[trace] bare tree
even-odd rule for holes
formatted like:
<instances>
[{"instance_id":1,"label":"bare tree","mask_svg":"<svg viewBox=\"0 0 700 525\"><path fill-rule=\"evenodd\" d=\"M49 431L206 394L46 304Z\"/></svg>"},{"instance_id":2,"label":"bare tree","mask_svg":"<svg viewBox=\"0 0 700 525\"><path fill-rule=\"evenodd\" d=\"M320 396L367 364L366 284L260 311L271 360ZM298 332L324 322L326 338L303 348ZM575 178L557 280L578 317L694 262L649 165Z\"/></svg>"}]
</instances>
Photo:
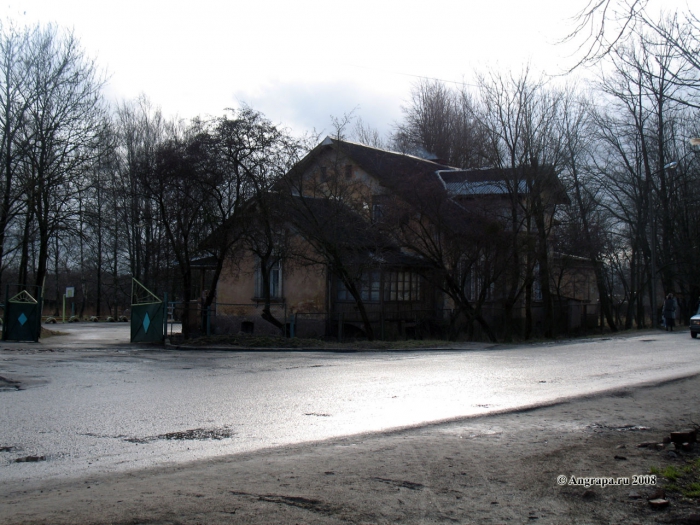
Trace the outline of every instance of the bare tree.
<instances>
[{"instance_id":1,"label":"bare tree","mask_svg":"<svg viewBox=\"0 0 700 525\"><path fill-rule=\"evenodd\" d=\"M49 243L55 233L66 226L66 222L73 212L72 206L76 203L86 169L89 165L104 111L101 92L103 80L94 62L85 56L75 36L71 33L62 33L52 26L33 31L29 44L30 67L28 88L31 100L26 110L26 122L22 129L22 140L25 145L22 157L22 170L27 213L23 243L20 281L26 284L29 251L31 239L27 235L34 225L37 235L37 265L35 273L36 286L43 286L47 270Z\"/></svg>"},{"instance_id":2,"label":"bare tree","mask_svg":"<svg viewBox=\"0 0 700 525\"><path fill-rule=\"evenodd\" d=\"M660 276L665 289L678 291L676 256L678 251L674 249L677 183L677 172L668 169L670 161L677 157L675 145L678 141L678 121L689 106L678 100L677 94L686 88L677 85L673 80L685 66L670 46L660 43L649 47L647 38L639 38L613 50L610 56L615 69L612 73L603 77L600 86L607 102L605 111L599 111L596 121L597 131L606 152L598 157L599 169L606 175L611 213L619 220L628 236L630 258L629 263L631 295L628 314L628 327L633 311L639 327L645 324L642 297L646 293L652 308L651 320L656 319L656 282Z\"/></svg>"},{"instance_id":3,"label":"bare tree","mask_svg":"<svg viewBox=\"0 0 700 525\"><path fill-rule=\"evenodd\" d=\"M649 12L649 0L589 0L588 4L574 17L575 26L564 41L578 41L581 56L572 70L582 65L594 64L615 54L619 49L637 46L641 40L641 46L647 49L664 48L663 54L673 54L684 63L684 67L678 69L666 78L666 82L691 89L681 101L691 106L699 108L698 91L700 87L700 59L698 53L700 46L700 20L696 14L689 11L673 11L656 15Z\"/></svg>"},{"instance_id":4,"label":"bare tree","mask_svg":"<svg viewBox=\"0 0 700 525\"><path fill-rule=\"evenodd\" d=\"M553 310L552 295L550 289L549 237L552 229L557 204L566 202L566 197L557 194L557 177L563 161L562 139L558 124L561 108L561 94L558 90L547 89L541 81L532 79L528 70L518 77L493 73L479 78L481 110L480 117L481 125L487 130L489 143L488 148L491 164L502 171L504 188L509 202L504 208L502 218L511 236L510 268L505 275L505 284L502 296L506 319L506 339L511 338L510 328L514 309L524 295L526 320L525 332L526 338L531 334L532 320L531 303L535 279L539 280L545 309L544 330L546 336L552 336Z\"/></svg>"},{"instance_id":5,"label":"bare tree","mask_svg":"<svg viewBox=\"0 0 700 525\"><path fill-rule=\"evenodd\" d=\"M563 252L586 257L594 264L596 284L603 314L610 329L615 332L618 328L613 310L613 291L609 285L605 264L612 251L608 232L613 231L613 226L609 220L609 214L605 208L605 186L600 180L594 167L594 158L596 154L596 130L594 120L594 111L589 100L570 89L566 92L563 102L564 106L560 123L565 146L564 176L574 204L565 211L564 227L569 231L564 235Z\"/></svg>"},{"instance_id":6,"label":"bare tree","mask_svg":"<svg viewBox=\"0 0 700 525\"><path fill-rule=\"evenodd\" d=\"M478 324L491 341L496 341L496 335L481 310L486 300L490 300L493 286L503 271L507 246L507 237L501 223L481 206L470 203L459 204L452 198L436 175L430 177L420 176L401 177L396 187L391 187L391 196L384 201L383 219L378 224L381 230L397 246L421 259L423 278L448 296L454 305L450 319L450 338L455 339L461 330L460 320L464 321L471 338L474 334L474 323Z\"/></svg>"},{"instance_id":7,"label":"bare tree","mask_svg":"<svg viewBox=\"0 0 700 525\"><path fill-rule=\"evenodd\" d=\"M183 306L182 332L185 339L189 338L191 330L190 308L193 297L192 292L193 261L198 253L200 245L207 235L211 234L211 225L207 220L207 211L213 204L212 194L209 189L218 185L218 172L212 168L210 153L211 149L211 137L197 120L191 126L185 129L182 133L171 137L156 148L153 161L144 167L141 173L143 187L147 189L147 195L154 203L167 240L176 262L182 288Z\"/></svg>"},{"instance_id":8,"label":"bare tree","mask_svg":"<svg viewBox=\"0 0 700 525\"><path fill-rule=\"evenodd\" d=\"M11 24L0 26L0 137L1 141L0 170L0 282L6 263L4 259L7 248L12 252L13 246L7 247L8 230L16 215L21 213L21 190L18 171L24 146L20 140L29 105L32 100L29 90L29 43L33 33L30 29L19 30Z\"/></svg>"},{"instance_id":9,"label":"bare tree","mask_svg":"<svg viewBox=\"0 0 700 525\"><path fill-rule=\"evenodd\" d=\"M211 188L215 205L209 219L216 234L209 238L203 246L216 260L216 267L206 301L207 305L211 304L225 259L237 244L257 256L260 272L260 291L264 302L262 318L281 329L283 324L271 313L271 285L270 278L273 267L280 264L287 254L287 237L284 230L285 206L288 202L279 196L283 177L299 160L306 147L304 142L295 138L286 130L273 124L260 113L248 107L244 107L211 123L215 150L213 154L216 159L220 176L217 186Z\"/></svg>"},{"instance_id":10,"label":"bare tree","mask_svg":"<svg viewBox=\"0 0 700 525\"><path fill-rule=\"evenodd\" d=\"M366 123L360 118L358 118L355 123L353 134L355 139L360 143L369 146L381 149L387 149L388 145L387 140L381 136L380 132Z\"/></svg>"},{"instance_id":11,"label":"bare tree","mask_svg":"<svg viewBox=\"0 0 700 525\"><path fill-rule=\"evenodd\" d=\"M485 130L475 115L475 102L467 89L457 90L450 89L444 82L423 80L413 86L411 104L404 108L405 121L398 126L393 137L393 143L396 150L423 157L436 158L448 165L465 168L482 166L485 160Z\"/></svg>"},{"instance_id":12,"label":"bare tree","mask_svg":"<svg viewBox=\"0 0 700 525\"><path fill-rule=\"evenodd\" d=\"M118 172L114 180L113 198L115 234L112 238L116 244L113 251L118 259L125 260L132 276L149 285L155 285L157 276L167 274L169 263L167 248L163 243L164 235L152 202L147 196L140 173L153 169L156 150L169 133L174 133L174 124L166 119L159 108L155 107L146 96L142 95L135 100L121 103L116 110L115 123ZM166 279L159 283L163 287L166 283Z\"/></svg>"}]
</instances>

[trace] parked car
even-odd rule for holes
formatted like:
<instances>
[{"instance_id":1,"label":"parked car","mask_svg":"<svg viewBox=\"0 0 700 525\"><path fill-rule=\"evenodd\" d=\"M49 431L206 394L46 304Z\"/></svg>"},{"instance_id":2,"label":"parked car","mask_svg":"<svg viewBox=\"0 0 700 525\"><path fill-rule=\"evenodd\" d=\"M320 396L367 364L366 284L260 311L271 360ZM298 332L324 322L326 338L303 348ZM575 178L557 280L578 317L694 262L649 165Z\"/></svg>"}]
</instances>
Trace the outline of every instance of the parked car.
<instances>
[{"instance_id":1,"label":"parked car","mask_svg":"<svg viewBox=\"0 0 700 525\"><path fill-rule=\"evenodd\" d=\"M700 307L695 315L691 317L689 325L691 337L696 339L700 330Z\"/></svg>"}]
</instances>

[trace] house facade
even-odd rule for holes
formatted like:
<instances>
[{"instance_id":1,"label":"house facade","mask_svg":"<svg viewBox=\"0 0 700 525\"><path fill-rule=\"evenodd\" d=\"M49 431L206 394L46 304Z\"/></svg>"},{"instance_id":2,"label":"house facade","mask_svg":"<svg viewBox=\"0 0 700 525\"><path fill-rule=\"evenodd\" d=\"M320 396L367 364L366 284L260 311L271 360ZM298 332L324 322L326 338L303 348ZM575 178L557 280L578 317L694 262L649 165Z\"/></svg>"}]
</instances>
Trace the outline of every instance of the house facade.
<instances>
[{"instance_id":1,"label":"house facade","mask_svg":"<svg viewBox=\"0 0 700 525\"><path fill-rule=\"evenodd\" d=\"M327 137L292 170L277 191L286 196L280 205L290 210L276 226L286 232L286 244L275 261L263 269L259 258L252 253L239 253L222 272L217 288L216 325L220 332L278 333L280 329L262 318L261 311L265 304L287 331L301 337L335 336L344 337L372 336L378 338L433 337L442 335L455 305L441 284L441 269L419 251L401 244L394 230L397 208L406 215L401 224L410 225L423 197L421 189L425 184L426 194L446 194L450 205L459 210L480 207L498 207L509 189L501 174L484 170L462 170L432 161ZM579 281L591 278L585 261L577 261L576 271L560 276L557 300L564 303L594 304L598 299ZM498 283L490 283L494 290L482 306L490 322L497 322L499 315ZM465 281L466 295L477 295L479 279L474 267L472 276ZM548 187L557 203L564 202L566 196L555 183ZM585 315L574 314L568 325L575 328L585 323Z\"/></svg>"}]
</instances>

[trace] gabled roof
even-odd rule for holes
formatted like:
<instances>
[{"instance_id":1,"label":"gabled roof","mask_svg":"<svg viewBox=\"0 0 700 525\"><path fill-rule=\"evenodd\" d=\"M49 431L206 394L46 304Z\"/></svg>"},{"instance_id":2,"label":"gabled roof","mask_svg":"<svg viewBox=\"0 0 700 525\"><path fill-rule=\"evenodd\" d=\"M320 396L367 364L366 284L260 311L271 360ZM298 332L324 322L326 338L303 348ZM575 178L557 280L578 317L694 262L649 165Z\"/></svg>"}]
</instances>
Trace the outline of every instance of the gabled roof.
<instances>
[{"instance_id":1,"label":"gabled roof","mask_svg":"<svg viewBox=\"0 0 700 525\"><path fill-rule=\"evenodd\" d=\"M381 184L392 187L404 177L425 175L433 178L438 170L450 170L457 169L452 167L429 160L406 154L376 148L353 142L326 137L323 141L306 155L292 171L297 172L307 170L319 156L330 149L334 149L351 159L370 175L376 177Z\"/></svg>"}]
</instances>

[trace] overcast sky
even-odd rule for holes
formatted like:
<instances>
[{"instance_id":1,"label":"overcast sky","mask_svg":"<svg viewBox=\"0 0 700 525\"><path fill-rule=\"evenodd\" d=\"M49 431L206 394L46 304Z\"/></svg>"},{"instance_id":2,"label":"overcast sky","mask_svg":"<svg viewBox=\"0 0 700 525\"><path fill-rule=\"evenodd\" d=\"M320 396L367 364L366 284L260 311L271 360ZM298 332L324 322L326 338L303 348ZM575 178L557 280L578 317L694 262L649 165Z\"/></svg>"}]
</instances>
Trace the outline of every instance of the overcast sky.
<instances>
[{"instance_id":1,"label":"overcast sky","mask_svg":"<svg viewBox=\"0 0 700 525\"><path fill-rule=\"evenodd\" d=\"M571 28L571 19L588 0L433 0L429 1L359 0L348 2L297 0L167 0L27 0L6 4L4 16L22 24L51 23L74 30L84 48L109 74L108 96L118 101L145 94L169 116L222 115L225 109L246 103L266 114L271 120L299 131L331 132L330 116L352 112L383 132L391 131L409 97L412 84L420 77L471 83L475 72L491 68L520 71L528 62L533 70L556 74L571 66L572 46L555 45Z\"/></svg>"}]
</instances>

